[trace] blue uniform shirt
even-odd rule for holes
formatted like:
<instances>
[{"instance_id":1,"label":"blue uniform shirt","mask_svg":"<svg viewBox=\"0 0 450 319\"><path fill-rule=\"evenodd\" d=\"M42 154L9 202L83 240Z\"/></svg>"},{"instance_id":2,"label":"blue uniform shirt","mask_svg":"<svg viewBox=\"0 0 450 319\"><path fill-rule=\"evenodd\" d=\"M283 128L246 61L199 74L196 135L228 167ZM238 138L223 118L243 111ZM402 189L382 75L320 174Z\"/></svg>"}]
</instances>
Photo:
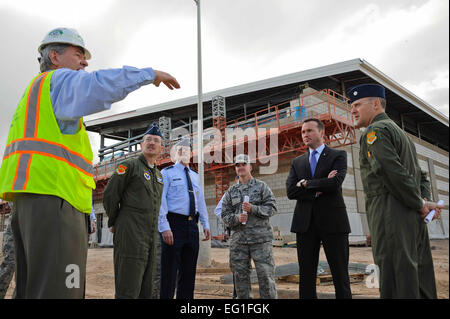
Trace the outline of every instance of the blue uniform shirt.
<instances>
[{"instance_id":1,"label":"blue uniform shirt","mask_svg":"<svg viewBox=\"0 0 450 319\"><path fill-rule=\"evenodd\" d=\"M215 215L219 218L221 218L222 210L222 205L225 195L226 194L224 194L219 202L216 207L214 211Z\"/></svg>"},{"instance_id":2,"label":"blue uniform shirt","mask_svg":"<svg viewBox=\"0 0 450 319\"><path fill-rule=\"evenodd\" d=\"M79 128L78 121L84 116L110 109L112 103L122 100L131 92L143 86L153 82L155 75L153 69L149 68L140 69L128 66L122 67L124 68L100 70L92 72L87 72L83 70L76 71L66 68L57 69L51 78L50 93L53 109L59 128L63 134L76 134Z\"/></svg>"},{"instance_id":3,"label":"blue uniform shirt","mask_svg":"<svg viewBox=\"0 0 450 319\"><path fill-rule=\"evenodd\" d=\"M166 168L161 171L164 183L159 216L158 229L160 233L171 229L167 217L168 212L189 216L189 199L187 178L184 170L185 166L181 163L178 162L174 165ZM196 210L199 214L199 218L204 229L210 229L207 209L199 175L195 172L189 169L189 174L192 184L194 193Z\"/></svg>"}]
</instances>

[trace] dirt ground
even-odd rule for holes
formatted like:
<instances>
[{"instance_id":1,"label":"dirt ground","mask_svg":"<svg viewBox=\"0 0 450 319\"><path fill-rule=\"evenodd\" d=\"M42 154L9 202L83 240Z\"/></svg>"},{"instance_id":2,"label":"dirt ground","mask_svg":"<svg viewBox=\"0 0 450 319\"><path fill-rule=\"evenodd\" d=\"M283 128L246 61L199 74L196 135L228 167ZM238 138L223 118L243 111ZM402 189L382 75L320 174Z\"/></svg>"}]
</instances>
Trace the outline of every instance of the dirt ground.
<instances>
[{"instance_id":1,"label":"dirt ground","mask_svg":"<svg viewBox=\"0 0 450 319\"><path fill-rule=\"evenodd\" d=\"M90 299L114 298L113 248L91 248L88 253L87 274L86 297ZM222 284L220 279L228 265L229 248L211 248L212 268L223 271L220 273L198 273L196 279L195 299L228 299L232 298L233 284ZM431 244L435 270L438 298L449 298L449 240L432 240ZM350 247L350 263L373 264L371 247ZM367 288L364 280L352 282L351 287L354 298L379 298L379 291L375 288ZM274 247L275 262L277 266L297 262L296 248L284 248ZM298 284L277 280L277 286L279 298L288 299L298 299ZM334 288L332 282L327 282L317 285L318 298L334 298ZM259 297L257 284L252 284L252 290L255 298ZM14 280L9 288L6 298L11 298L14 287ZM320 261L326 261L325 254L321 248Z\"/></svg>"}]
</instances>

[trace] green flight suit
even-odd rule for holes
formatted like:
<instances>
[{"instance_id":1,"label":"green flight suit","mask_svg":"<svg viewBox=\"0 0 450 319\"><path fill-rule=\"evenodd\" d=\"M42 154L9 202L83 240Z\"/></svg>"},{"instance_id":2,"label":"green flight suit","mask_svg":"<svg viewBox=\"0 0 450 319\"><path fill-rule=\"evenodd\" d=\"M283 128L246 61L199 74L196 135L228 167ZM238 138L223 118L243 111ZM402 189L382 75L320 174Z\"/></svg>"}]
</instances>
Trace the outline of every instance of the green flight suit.
<instances>
[{"instance_id":1,"label":"green flight suit","mask_svg":"<svg viewBox=\"0 0 450 319\"><path fill-rule=\"evenodd\" d=\"M366 208L368 224L370 230L374 260L380 271L380 298L437 298L433 264L427 228L419 212L423 205L422 198L430 199L430 184L424 172L420 168L414 143L407 136L385 113L377 115L360 139L360 167L364 191L366 195Z\"/></svg>"},{"instance_id":2,"label":"green flight suit","mask_svg":"<svg viewBox=\"0 0 450 319\"><path fill-rule=\"evenodd\" d=\"M108 227L114 226L114 235L113 239L114 249L115 298L151 298L155 276L156 262L156 243L159 238L157 229L159 212L163 187L162 173L155 167L151 169L142 153L138 158L125 161L118 166L108 183L103 196L103 205L109 218Z\"/></svg>"}]
</instances>

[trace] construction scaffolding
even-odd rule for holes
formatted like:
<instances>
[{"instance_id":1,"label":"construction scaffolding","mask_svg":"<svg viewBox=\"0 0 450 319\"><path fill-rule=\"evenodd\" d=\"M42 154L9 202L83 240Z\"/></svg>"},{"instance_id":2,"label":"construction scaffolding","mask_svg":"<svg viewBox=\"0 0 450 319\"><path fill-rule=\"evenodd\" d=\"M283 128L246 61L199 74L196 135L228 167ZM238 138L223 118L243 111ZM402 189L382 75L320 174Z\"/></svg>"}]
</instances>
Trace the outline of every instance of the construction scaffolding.
<instances>
[{"instance_id":1,"label":"construction scaffolding","mask_svg":"<svg viewBox=\"0 0 450 319\"><path fill-rule=\"evenodd\" d=\"M171 124L171 118L169 117L163 116L159 118L159 126L162 137L162 144L164 148L168 148L170 142Z\"/></svg>"},{"instance_id":2,"label":"construction scaffolding","mask_svg":"<svg viewBox=\"0 0 450 319\"><path fill-rule=\"evenodd\" d=\"M355 128L347 98L329 89L317 90L310 88L305 88L298 98L288 100L279 104L266 107L252 114L245 115L239 118L227 121L226 116L225 98L217 96L212 99L213 114L213 126L207 130L212 129L214 134L204 135L204 173L213 175L215 179L216 203L219 201L230 185L230 175L234 177L233 166L233 159L237 152L254 153L251 159L256 165L261 165L273 158L283 159L297 156L308 150L302 139L301 130L304 120L311 118L317 118L323 122L325 143L332 147L341 147L356 143ZM94 174L97 188L94 192L94 199L101 197L108 180L119 163L138 155L140 151L136 151L96 164ZM165 141L163 151L156 164L161 169L170 165L174 162L170 157L170 149L177 142L173 140ZM193 143L193 159L197 158L198 151L196 133L190 133ZM136 144L129 140L113 145L117 149L122 145ZM196 169L197 163L193 162L192 166ZM253 150L258 144L258 151ZM207 162L207 158L214 159Z\"/></svg>"}]
</instances>

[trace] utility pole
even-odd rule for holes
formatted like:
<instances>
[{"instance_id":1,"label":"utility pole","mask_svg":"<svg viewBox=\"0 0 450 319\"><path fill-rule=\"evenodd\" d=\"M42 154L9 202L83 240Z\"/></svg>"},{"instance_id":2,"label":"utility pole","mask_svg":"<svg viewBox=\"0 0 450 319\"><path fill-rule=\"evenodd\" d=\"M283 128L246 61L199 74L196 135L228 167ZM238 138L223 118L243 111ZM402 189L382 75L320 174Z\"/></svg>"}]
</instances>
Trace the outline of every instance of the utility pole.
<instances>
[{"instance_id":1,"label":"utility pole","mask_svg":"<svg viewBox=\"0 0 450 319\"><path fill-rule=\"evenodd\" d=\"M203 112L202 89L202 66L201 59L202 61L201 52L201 15L200 0L194 0L196 4L197 8L197 54L198 76L198 102L197 106L198 120L197 145L198 151L198 172L200 177L202 190L205 192L204 183L204 171L203 148ZM202 241L200 240L198 261L198 265L205 267L211 267L211 259L210 255L211 245L211 241ZM201 231L200 233L200 239L204 236Z\"/></svg>"},{"instance_id":2,"label":"utility pole","mask_svg":"<svg viewBox=\"0 0 450 319\"><path fill-rule=\"evenodd\" d=\"M201 21L200 0L195 0L197 7L197 47L198 83L198 101L197 106L198 130L197 134L198 142L198 172L200 176L202 189L204 189L204 172L203 149L203 112L202 89L202 67L201 44Z\"/></svg>"}]
</instances>

